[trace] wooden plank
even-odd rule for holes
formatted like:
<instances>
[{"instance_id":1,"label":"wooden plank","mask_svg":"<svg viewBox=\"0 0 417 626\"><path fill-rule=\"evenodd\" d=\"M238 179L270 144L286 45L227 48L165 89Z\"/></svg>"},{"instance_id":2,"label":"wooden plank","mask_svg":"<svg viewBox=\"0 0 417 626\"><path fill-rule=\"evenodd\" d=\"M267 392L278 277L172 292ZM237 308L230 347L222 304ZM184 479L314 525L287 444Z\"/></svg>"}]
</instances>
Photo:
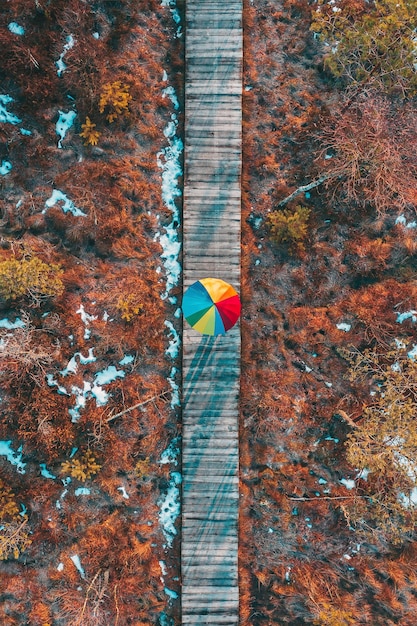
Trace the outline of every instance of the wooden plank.
<instances>
[{"instance_id":1,"label":"wooden plank","mask_svg":"<svg viewBox=\"0 0 417 626\"><path fill-rule=\"evenodd\" d=\"M238 624L238 515L239 493L238 414L240 367L240 334L238 325L224 337L207 338L192 330L184 321L183 344L182 540L181 549L182 571L182 624L193 626ZM199 278L212 275L229 282L239 289L241 242L241 190L240 186L242 149L242 0L186 0L186 57L183 238L183 289Z\"/></svg>"}]
</instances>

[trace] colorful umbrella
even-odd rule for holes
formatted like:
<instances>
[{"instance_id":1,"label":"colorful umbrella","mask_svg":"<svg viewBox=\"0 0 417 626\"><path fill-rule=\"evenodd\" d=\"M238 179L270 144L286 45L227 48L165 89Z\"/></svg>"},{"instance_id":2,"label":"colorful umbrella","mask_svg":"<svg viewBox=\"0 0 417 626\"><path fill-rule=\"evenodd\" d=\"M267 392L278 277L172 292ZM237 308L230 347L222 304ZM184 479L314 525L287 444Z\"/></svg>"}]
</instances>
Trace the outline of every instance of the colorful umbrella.
<instances>
[{"instance_id":1,"label":"colorful umbrella","mask_svg":"<svg viewBox=\"0 0 417 626\"><path fill-rule=\"evenodd\" d=\"M185 318L191 327L203 334L210 335L216 335L223 334L234 326L239 317L241 309L241 305L239 297L235 290L231 285L220 279L212 278L203 278L191 285L184 294L182 305L183 313Z\"/></svg>"}]
</instances>

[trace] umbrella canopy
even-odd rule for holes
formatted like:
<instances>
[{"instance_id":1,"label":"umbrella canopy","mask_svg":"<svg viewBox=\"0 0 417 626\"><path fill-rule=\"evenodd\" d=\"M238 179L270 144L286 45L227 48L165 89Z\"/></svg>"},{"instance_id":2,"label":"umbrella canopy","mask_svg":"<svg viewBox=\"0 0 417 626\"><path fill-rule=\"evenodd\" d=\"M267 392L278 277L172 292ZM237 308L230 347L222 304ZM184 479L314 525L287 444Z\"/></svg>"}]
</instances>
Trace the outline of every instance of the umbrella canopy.
<instances>
[{"instance_id":1,"label":"umbrella canopy","mask_svg":"<svg viewBox=\"0 0 417 626\"><path fill-rule=\"evenodd\" d=\"M235 290L231 285L220 279L212 278L203 278L191 285L184 294L182 305L183 313L185 318L192 328L203 334L210 335L217 335L222 334L231 329L238 319L240 314L241 308L240 298Z\"/></svg>"}]
</instances>

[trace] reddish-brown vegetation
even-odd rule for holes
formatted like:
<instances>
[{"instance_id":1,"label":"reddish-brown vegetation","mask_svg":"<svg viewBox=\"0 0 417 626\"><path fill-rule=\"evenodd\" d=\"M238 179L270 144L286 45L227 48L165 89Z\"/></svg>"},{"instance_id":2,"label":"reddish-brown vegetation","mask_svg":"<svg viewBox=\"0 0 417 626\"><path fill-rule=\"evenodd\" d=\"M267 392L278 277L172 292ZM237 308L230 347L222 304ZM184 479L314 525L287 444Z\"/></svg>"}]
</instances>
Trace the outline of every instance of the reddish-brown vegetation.
<instances>
[{"instance_id":1,"label":"reddish-brown vegetation","mask_svg":"<svg viewBox=\"0 0 417 626\"><path fill-rule=\"evenodd\" d=\"M161 298L165 284L156 232L171 218L161 199L161 174L156 161L157 152L167 143L162 131L171 118L170 101L162 96L164 71L179 67L182 42L174 39L171 13L155 0L87 3L81 0L49 2L20 0L2 6L0 21L0 43L4 54L0 62L0 75L4 92L12 97L6 108L21 120L18 124L0 123L0 136L4 140L0 158L12 163L11 172L1 177L1 220L2 318L22 319L22 327L1 329L0 371L0 440L10 441L15 452L20 445L26 473L19 474L5 456L0 456L2 485L10 485L25 515L16 514L31 540L13 558L3 561L0 585L0 623L5 625L24 624L38 626L157 624L163 611L174 621L179 607L164 591L159 561L165 559L172 572L177 566L175 549L170 558L163 551L165 540L158 522L158 502L169 481L168 468L157 461L177 430L177 417L169 403L166 318L174 313ZM101 385L108 397L106 404L93 394L98 372L111 366L122 372L116 380ZM77 117L59 147L55 126L60 112L74 111ZM45 204L54 189L61 190L81 213L73 215L59 200L53 207ZM10 269L31 269L31 281L21 281L19 294L7 278ZM83 143L82 126L88 116L98 132L97 145ZM16 522L1 512L2 540ZM11 32L8 27L13 20L24 28L24 36ZM64 51L65 67L59 77L56 63ZM118 364L127 353L134 358L128 364ZM146 459L146 473L135 469ZM50 271L49 290L43 284Z\"/></svg>"},{"instance_id":2,"label":"reddish-brown vegetation","mask_svg":"<svg viewBox=\"0 0 417 626\"><path fill-rule=\"evenodd\" d=\"M415 535L405 532L400 548L371 530L373 511L359 510L369 533L354 530L353 516L363 498L375 488L375 478L357 479L358 470L347 462L345 444L348 433L363 419L364 406L369 405L372 376L350 382L342 348L351 345L360 350L374 346L385 352L397 337L410 347L415 333L411 321L398 325L396 313L415 308L415 230L407 225L414 220L415 156L410 129L416 124L413 103L403 104L374 93L344 95L336 90L329 74L323 69L323 48L310 30L311 7L302 0L245 2L246 90L244 94L244 185L242 365L240 561L241 583L241 623L253 626L277 624L335 626L364 624L412 626L415 620ZM326 183L296 197L286 207L293 212L300 203L311 210L303 251L272 240L267 218L292 191L324 174L329 176ZM341 479L357 480L354 490L351 484ZM400 210L406 216L396 223Z\"/></svg>"}]
</instances>

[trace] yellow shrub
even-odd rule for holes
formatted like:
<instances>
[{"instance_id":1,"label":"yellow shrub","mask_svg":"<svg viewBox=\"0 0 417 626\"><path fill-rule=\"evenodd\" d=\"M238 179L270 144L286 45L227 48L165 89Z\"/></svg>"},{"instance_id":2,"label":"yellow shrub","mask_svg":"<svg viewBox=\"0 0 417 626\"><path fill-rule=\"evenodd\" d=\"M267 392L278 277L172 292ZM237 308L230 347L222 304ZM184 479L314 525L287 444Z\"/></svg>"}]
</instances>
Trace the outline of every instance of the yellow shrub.
<instances>
[{"instance_id":1,"label":"yellow shrub","mask_svg":"<svg viewBox=\"0 0 417 626\"><path fill-rule=\"evenodd\" d=\"M44 263L42 260L33 256L30 260L24 259L19 260L14 258L4 261L0 263L0 297L6 300L14 300L24 297L28 297L38 304L40 300L62 294L64 287L60 277L62 270L58 265Z\"/></svg>"},{"instance_id":2,"label":"yellow shrub","mask_svg":"<svg viewBox=\"0 0 417 626\"><path fill-rule=\"evenodd\" d=\"M27 515L20 515L18 507L13 493L4 483L0 478L0 560L5 560L11 558L17 559L22 552L30 545L31 541L25 528L28 520Z\"/></svg>"},{"instance_id":3,"label":"yellow shrub","mask_svg":"<svg viewBox=\"0 0 417 626\"><path fill-rule=\"evenodd\" d=\"M61 472L69 475L83 482L95 475L101 468L100 464L96 463L95 458L89 449L80 459L71 459L61 464Z\"/></svg>"},{"instance_id":4,"label":"yellow shrub","mask_svg":"<svg viewBox=\"0 0 417 626\"><path fill-rule=\"evenodd\" d=\"M352 613L348 611L334 607L329 603L323 603L319 614L317 619L312 623L316 626L353 626L357 623Z\"/></svg>"},{"instance_id":5,"label":"yellow shrub","mask_svg":"<svg viewBox=\"0 0 417 626\"><path fill-rule=\"evenodd\" d=\"M121 81L113 81L115 82L105 84L100 96L99 107L100 114L107 110L106 118L111 123L120 115L124 113L128 114L128 108L131 97L129 93L129 86Z\"/></svg>"},{"instance_id":6,"label":"yellow shrub","mask_svg":"<svg viewBox=\"0 0 417 626\"><path fill-rule=\"evenodd\" d=\"M84 124L82 124L82 131L79 136L85 138L84 145L97 145L100 135L99 131L95 130L96 124L92 122L88 116L87 116Z\"/></svg>"},{"instance_id":7,"label":"yellow shrub","mask_svg":"<svg viewBox=\"0 0 417 626\"><path fill-rule=\"evenodd\" d=\"M308 221L311 209L298 205L294 211L288 210L281 210L272 212L268 217L268 224L273 238L277 243L288 242L294 245L294 242L299 250L304 250L303 240L307 237L307 231Z\"/></svg>"},{"instance_id":8,"label":"yellow shrub","mask_svg":"<svg viewBox=\"0 0 417 626\"><path fill-rule=\"evenodd\" d=\"M143 309L142 304L138 303L135 294L127 294L129 295L119 297L117 304L117 308L121 315L122 319L128 322L132 320L134 316L139 315Z\"/></svg>"}]
</instances>

